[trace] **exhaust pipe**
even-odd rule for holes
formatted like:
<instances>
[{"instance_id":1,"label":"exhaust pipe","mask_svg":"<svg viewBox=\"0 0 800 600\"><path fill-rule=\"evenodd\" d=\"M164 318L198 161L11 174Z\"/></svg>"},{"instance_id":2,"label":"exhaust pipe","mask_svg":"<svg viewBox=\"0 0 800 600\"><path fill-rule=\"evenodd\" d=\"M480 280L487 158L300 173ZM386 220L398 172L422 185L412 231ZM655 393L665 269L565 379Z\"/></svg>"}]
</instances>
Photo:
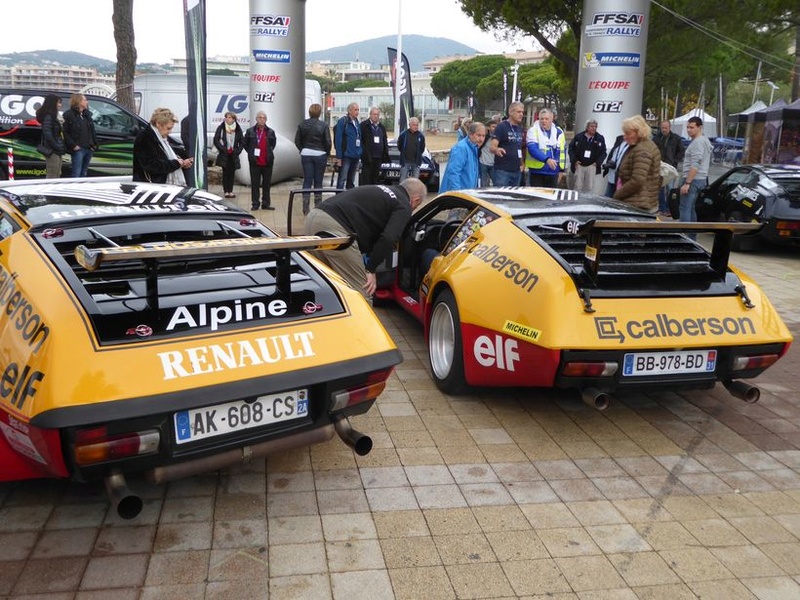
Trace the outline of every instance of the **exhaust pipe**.
<instances>
[{"instance_id":1,"label":"exhaust pipe","mask_svg":"<svg viewBox=\"0 0 800 600\"><path fill-rule=\"evenodd\" d=\"M756 403L760 398L760 389L742 381L735 381L730 380L722 382L731 395L748 403Z\"/></svg>"},{"instance_id":2,"label":"exhaust pipe","mask_svg":"<svg viewBox=\"0 0 800 600\"><path fill-rule=\"evenodd\" d=\"M610 402L610 396L605 392L593 387L590 387L580 390L582 401L589 406L601 411L606 409Z\"/></svg>"},{"instance_id":3,"label":"exhaust pipe","mask_svg":"<svg viewBox=\"0 0 800 600\"><path fill-rule=\"evenodd\" d=\"M370 437L352 428L348 418L344 417L334 421L336 431L342 440L356 452L360 456L365 456L372 450L373 443Z\"/></svg>"},{"instance_id":4,"label":"exhaust pipe","mask_svg":"<svg viewBox=\"0 0 800 600\"><path fill-rule=\"evenodd\" d=\"M143 507L143 502L141 498L131 492L127 485L126 479L122 473L115 471L104 479L105 487L110 500L116 509L119 516L124 519L131 519L137 516L141 511Z\"/></svg>"}]
</instances>

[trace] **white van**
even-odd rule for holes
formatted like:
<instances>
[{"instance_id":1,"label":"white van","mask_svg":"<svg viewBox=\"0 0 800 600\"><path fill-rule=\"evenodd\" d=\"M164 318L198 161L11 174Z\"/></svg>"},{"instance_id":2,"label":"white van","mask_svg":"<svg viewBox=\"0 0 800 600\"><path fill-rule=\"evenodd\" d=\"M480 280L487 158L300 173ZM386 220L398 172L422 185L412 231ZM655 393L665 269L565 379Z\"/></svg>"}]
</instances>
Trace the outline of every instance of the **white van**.
<instances>
[{"instance_id":1,"label":"white van","mask_svg":"<svg viewBox=\"0 0 800 600\"><path fill-rule=\"evenodd\" d=\"M209 159L212 163L217 151L213 147L213 137L217 128L224 119L224 114L228 111L234 112L243 131L251 126L249 102L249 77L212 75L207 77L207 141ZM170 73L145 74L134 77L134 100L138 114L144 119L148 121L154 109L160 107L168 107L181 119L188 114L188 84L186 75ZM301 174L299 156L293 141L279 136L273 175L273 182ZM322 102L320 84L314 80L305 80L305 116L310 105ZM249 184L249 172L247 168L237 170L236 178L240 183ZM177 136L180 132L179 122L173 131Z\"/></svg>"}]
</instances>

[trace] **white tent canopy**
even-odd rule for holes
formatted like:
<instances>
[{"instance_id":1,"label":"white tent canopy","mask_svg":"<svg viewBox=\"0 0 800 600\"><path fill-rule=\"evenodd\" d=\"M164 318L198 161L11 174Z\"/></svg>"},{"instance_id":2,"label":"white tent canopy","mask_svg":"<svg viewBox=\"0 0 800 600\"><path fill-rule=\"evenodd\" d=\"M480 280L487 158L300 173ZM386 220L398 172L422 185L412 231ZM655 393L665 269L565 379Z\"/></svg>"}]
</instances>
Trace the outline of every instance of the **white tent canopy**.
<instances>
[{"instance_id":1,"label":"white tent canopy","mask_svg":"<svg viewBox=\"0 0 800 600\"><path fill-rule=\"evenodd\" d=\"M760 100L758 100L753 104L741 112L729 115L732 122L747 122L747 116L750 114L767 108L766 104Z\"/></svg>"},{"instance_id":2,"label":"white tent canopy","mask_svg":"<svg viewBox=\"0 0 800 600\"><path fill-rule=\"evenodd\" d=\"M704 128L703 132L705 136L710 138L717 137L717 119L699 108L695 108L687 113L676 118L670 121L671 125L671 130L678 135L688 139L689 137L686 131L686 125L690 117L700 117L703 122Z\"/></svg>"}]
</instances>

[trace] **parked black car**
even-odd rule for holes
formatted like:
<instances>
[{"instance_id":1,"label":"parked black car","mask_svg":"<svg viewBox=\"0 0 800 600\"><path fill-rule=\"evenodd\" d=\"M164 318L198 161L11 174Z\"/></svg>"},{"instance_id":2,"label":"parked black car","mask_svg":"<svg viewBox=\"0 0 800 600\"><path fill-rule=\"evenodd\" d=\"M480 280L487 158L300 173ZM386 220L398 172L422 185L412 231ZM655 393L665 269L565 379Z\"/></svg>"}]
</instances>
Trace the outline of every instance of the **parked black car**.
<instances>
[{"instance_id":1,"label":"parked black car","mask_svg":"<svg viewBox=\"0 0 800 600\"><path fill-rule=\"evenodd\" d=\"M381 164L379 175L379 182L391 185L399 183L400 171L400 155L397 147L396 140L388 140L390 162ZM423 160L420 170L420 178L426 185L429 191L435 193L439 191L439 176L440 172L439 165L435 160L427 149L423 152Z\"/></svg>"},{"instance_id":2,"label":"parked black car","mask_svg":"<svg viewBox=\"0 0 800 600\"><path fill-rule=\"evenodd\" d=\"M754 233L734 237L733 246L735 250L754 250L762 240L782 244L800 244L800 166L786 165L744 165L732 169L705 188L698 197L696 208L699 221L726 221L761 222L765 224L760 230Z\"/></svg>"}]
</instances>

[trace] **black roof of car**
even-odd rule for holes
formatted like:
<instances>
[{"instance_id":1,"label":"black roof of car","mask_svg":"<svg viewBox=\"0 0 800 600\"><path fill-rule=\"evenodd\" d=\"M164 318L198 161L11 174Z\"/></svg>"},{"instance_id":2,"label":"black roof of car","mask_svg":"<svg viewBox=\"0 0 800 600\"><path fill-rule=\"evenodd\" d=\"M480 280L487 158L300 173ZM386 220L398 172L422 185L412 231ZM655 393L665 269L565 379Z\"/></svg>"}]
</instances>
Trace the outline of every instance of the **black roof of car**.
<instances>
[{"instance_id":1,"label":"black roof of car","mask_svg":"<svg viewBox=\"0 0 800 600\"><path fill-rule=\"evenodd\" d=\"M198 189L125 181L57 181L37 180L13 185L0 185L0 196L17 208L34 227L63 225L81 220L152 214L211 214L232 216L247 214L232 202Z\"/></svg>"},{"instance_id":2,"label":"black roof of car","mask_svg":"<svg viewBox=\"0 0 800 600\"><path fill-rule=\"evenodd\" d=\"M525 216L545 216L566 215L578 218L584 216L588 218L601 213L606 218L632 218L654 220L656 216L635 208L628 204L602 196L569 190L545 188L494 187L463 191L508 212L514 219Z\"/></svg>"}]
</instances>

